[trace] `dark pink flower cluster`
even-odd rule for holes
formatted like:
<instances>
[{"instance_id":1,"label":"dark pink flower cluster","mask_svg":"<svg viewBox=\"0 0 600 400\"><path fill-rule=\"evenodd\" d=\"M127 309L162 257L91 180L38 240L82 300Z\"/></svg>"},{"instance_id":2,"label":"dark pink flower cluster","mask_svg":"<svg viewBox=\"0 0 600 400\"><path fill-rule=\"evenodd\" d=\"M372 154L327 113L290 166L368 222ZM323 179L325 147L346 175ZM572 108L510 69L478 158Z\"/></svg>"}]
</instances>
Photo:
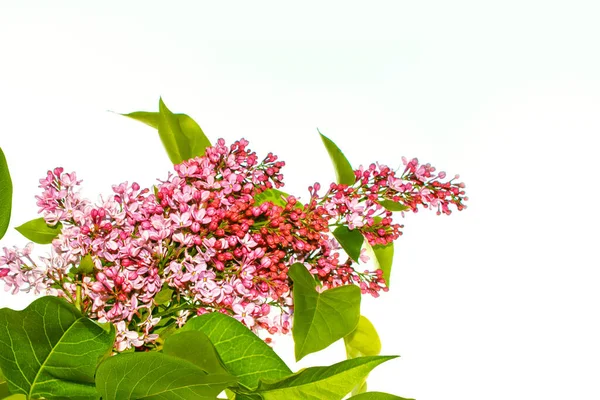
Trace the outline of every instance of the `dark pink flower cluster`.
<instances>
[{"instance_id":1,"label":"dark pink flower cluster","mask_svg":"<svg viewBox=\"0 0 600 400\"><path fill-rule=\"evenodd\" d=\"M416 159L405 163L406 169L399 178L388 167L375 165L355 171L356 180L353 185L334 184L321 196L319 183L309 188L310 198L304 205L293 196L282 195L271 202L260 196L264 191L283 187L282 163L271 152L261 161L247 148L248 142L242 139L227 147L221 138L214 147L207 148L204 156L185 161L175 167L175 173L151 189L143 189L136 183L113 186L114 195L96 205L80 197L76 189L79 184L74 173L66 174L58 167L39 182L44 193L36 199L47 224L63 223L62 232L53 242L51 256L42 260L45 269L35 264L27 251L7 250L0 260L0 276L8 289L47 291L67 299L93 319L115 323L118 333L116 348L119 352L131 346L139 347L157 340L158 328L171 325L182 326L191 315L217 311L230 314L255 331L262 329L272 334L289 332L293 307L288 267L297 262L303 263L314 276L321 290L348 284L358 284L364 292L377 296L379 291L387 289L381 272L356 268L357 262L346 256L330 232L331 227L345 226L362 234L370 245L386 245L399 237L402 226L393 222L389 204L416 211L419 205L449 214L451 204L464 209L464 184L439 181L445 177L429 165L419 165ZM94 266L85 272L77 268L86 256ZM362 254L359 261L366 262L369 258Z\"/></svg>"}]
</instances>

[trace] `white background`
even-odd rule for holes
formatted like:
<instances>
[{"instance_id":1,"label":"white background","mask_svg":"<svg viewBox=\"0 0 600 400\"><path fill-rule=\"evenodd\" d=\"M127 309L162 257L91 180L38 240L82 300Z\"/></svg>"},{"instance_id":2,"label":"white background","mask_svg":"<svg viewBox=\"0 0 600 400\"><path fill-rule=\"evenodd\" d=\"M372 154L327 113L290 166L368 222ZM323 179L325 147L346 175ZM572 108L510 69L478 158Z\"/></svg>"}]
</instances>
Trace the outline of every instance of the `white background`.
<instances>
[{"instance_id":1,"label":"white background","mask_svg":"<svg viewBox=\"0 0 600 400\"><path fill-rule=\"evenodd\" d=\"M110 190L110 185L127 180L149 186L171 168L155 131L111 112L157 110L160 95L173 111L191 114L212 140L247 138L258 155L273 151L286 161L287 191L306 197L306 187L316 181L329 182L335 178L316 131L317 127L340 145L353 165L379 161L398 168L402 154L432 163L450 174L460 173L470 197L468 210L445 217L423 212L405 217L405 234L398 242L390 292L378 299L363 301L363 313L373 321L383 340L383 353L403 356L377 368L369 380L370 388L424 400L453 399L600 399L600 352L598 230L598 150L600 91L600 11L595 1L502 1L238 2L164 1L44 2L0 0L0 145L6 154L14 183L14 207L11 227L0 246L27 243L12 228L36 217L37 180L50 168L60 165L84 178L84 195L94 199ZM294 368L339 361L345 354L339 342L322 355L311 356ZM1 293L0 306L24 307L31 298ZM275 348L291 363L291 343L281 338Z\"/></svg>"}]
</instances>

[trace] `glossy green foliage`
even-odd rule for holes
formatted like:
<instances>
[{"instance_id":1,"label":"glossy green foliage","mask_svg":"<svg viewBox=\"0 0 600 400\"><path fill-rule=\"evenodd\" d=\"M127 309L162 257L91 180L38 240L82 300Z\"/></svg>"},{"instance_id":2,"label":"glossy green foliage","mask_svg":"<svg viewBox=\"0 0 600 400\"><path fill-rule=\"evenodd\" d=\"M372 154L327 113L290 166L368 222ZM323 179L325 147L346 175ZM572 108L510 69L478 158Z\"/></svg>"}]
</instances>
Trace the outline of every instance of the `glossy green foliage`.
<instances>
[{"instance_id":1,"label":"glossy green foliage","mask_svg":"<svg viewBox=\"0 0 600 400\"><path fill-rule=\"evenodd\" d=\"M15 229L25 237L35 243L40 244L50 244L60 233L62 229L62 225L60 222L54 226L49 226L42 217L27 222L16 228Z\"/></svg>"},{"instance_id":2,"label":"glossy green foliage","mask_svg":"<svg viewBox=\"0 0 600 400\"><path fill-rule=\"evenodd\" d=\"M210 340L203 332L190 330L182 332L169 336L166 340L163 347L163 353L189 361L197 366L207 373L214 374L224 374L228 373L221 363L217 352Z\"/></svg>"},{"instance_id":3,"label":"glossy green foliage","mask_svg":"<svg viewBox=\"0 0 600 400\"><path fill-rule=\"evenodd\" d=\"M0 366L9 384L9 390L15 394L23 394L29 397L55 399L61 398L78 399L98 399L94 381L94 373L99 362L110 353L114 342L115 332L112 326L107 330L79 313L73 306L56 297L47 296L37 299L23 311L16 311L5 308L0 310Z\"/></svg>"},{"instance_id":4,"label":"glossy green foliage","mask_svg":"<svg viewBox=\"0 0 600 400\"><path fill-rule=\"evenodd\" d=\"M251 389L257 388L260 379L280 379L293 373L273 350L273 349L236 319L220 313L209 313L190 319L180 331L199 331L203 333L210 339L227 371L238 378L238 382Z\"/></svg>"},{"instance_id":5,"label":"glossy green foliage","mask_svg":"<svg viewBox=\"0 0 600 400\"><path fill-rule=\"evenodd\" d=\"M319 132L321 138L330 157L334 167L336 176L337 183L341 184L352 185L355 183L355 175L350 163L340 149L332 140Z\"/></svg>"},{"instance_id":6,"label":"glossy green foliage","mask_svg":"<svg viewBox=\"0 0 600 400\"><path fill-rule=\"evenodd\" d=\"M310 367L279 381L262 383L257 392L265 400L287 400L294 399L317 400L340 400L352 390L356 383L366 377L372 369L384 362L396 357L393 356L376 356L374 357L364 357L343 361L330 366L320 367Z\"/></svg>"},{"instance_id":7,"label":"glossy green foliage","mask_svg":"<svg viewBox=\"0 0 600 400\"><path fill-rule=\"evenodd\" d=\"M215 399L218 394L226 388L235 384L235 378L228 374L208 374L196 365L183 359L157 352L138 352L122 354L109 358L100 365L97 372L96 381L97 389L103 400L118 400L141 399L150 400Z\"/></svg>"},{"instance_id":8,"label":"glossy green foliage","mask_svg":"<svg viewBox=\"0 0 600 400\"><path fill-rule=\"evenodd\" d=\"M206 148L212 145L198 124L192 118L185 114L175 114L170 111L161 99L159 101L159 112L134 112L123 115L144 123L158 130L159 136L172 163L177 164L194 157L204 155Z\"/></svg>"}]
</instances>

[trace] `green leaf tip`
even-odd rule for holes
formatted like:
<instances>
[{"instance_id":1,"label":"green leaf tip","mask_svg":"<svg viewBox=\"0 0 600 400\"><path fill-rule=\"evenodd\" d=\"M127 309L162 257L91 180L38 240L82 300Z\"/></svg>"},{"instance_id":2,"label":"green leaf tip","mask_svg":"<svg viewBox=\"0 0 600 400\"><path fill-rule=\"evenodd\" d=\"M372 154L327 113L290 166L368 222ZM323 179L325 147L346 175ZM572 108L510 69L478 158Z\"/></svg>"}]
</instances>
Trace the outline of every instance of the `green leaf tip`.
<instances>
[{"instance_id":1,"label":"green leaf tip","mask_svg":"<svg viewBox=\"0 0 600 400\"><path fill-rule=\"evenodd\" d=\"M346 226L339 226L332 232L334 236L344 250L348 255L351 258L358 263L359 261L362 246L364 242L364 238L362 234L357 230L351 230Z\"/></svg>"},{"instance_id":2,"label":"green leaf tip","mask_svg":"<svg viewBox=\"0 0 600 400\"><path fill-rule=\"evenodd\" d=\"M355 182L355 175L351 165L343 153L333 141L324 135L317 129L323 143L332 161L335 171L337 183L340 184L353 185Z\"/></svg>"},{"instance_id":3,"label":"green leaf tip","mask_svg":"<svg viewBox=\"0 0 600 400\"><path fill-rule=\"evenodd\" d=\"M397 357L393 356L376 356L374 357L362 357L337 363L330 366L307 368L297 373L275 382L263 382L256 393L266 400L311 399L341 399L351 391L356 384L364 379L372 369L383 363Z\"/></svg>"},{"instance_id":4,"label":"green leaf tip","mask_svg":"<svg viewBox=\"0 0 600 400\"><path fill-rule=\"evenodd\" d=\"M195 157L204 155L206 148L212 145L196 121L187 115L180 113L172 113L166 105L161 97L159 100L159 112L138 111L122 115L141 122L158 130L158 133L169 158L173 164L178 164L185 160Z\"/></svg>"},{"instance_id":5,"label":"green leaf tip","mask_svg":"<svg viewBox=\"0 0 600 400\"><path fill-rule=\"evenodd\" d=\"M62 229L62 225L60 222L53 226L49 226L43 218L36 218L14 228L25 237L35 243L40 244L50 244L60 233Z\"/></svg>"}]
</instances>

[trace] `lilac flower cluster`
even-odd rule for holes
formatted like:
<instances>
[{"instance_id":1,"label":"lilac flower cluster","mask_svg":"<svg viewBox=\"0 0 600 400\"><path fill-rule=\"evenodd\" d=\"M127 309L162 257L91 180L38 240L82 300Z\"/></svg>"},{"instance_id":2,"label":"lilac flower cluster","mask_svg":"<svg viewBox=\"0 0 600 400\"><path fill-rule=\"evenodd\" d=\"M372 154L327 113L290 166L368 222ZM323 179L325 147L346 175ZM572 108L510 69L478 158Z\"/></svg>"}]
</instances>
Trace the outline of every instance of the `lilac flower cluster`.
<instances>
[{"instance_id":1,"label":"lilac flower cluster","mask_svg":"<svg viewBox=\"0 0 600 400\"><path fill-rule=\"evenodd\" d=\"M366 270L340 250L340 246L330 233L331 226L344 226L360 232L371 245L385 245L400 237L402 226L393 222L389 204L416 212L419 205L449 214L451 204L463 210L465 197L462 183L442 182L445 173L436 174L430 165L419 165L416 159L406 162L403 174L399 177L385 165L374 165L356 170L354 185L333 184L320 196L318 183L309 188L310 199L303 205L293 196L283 195L275 201L265 201L260 195L283 186L282 163L271 152L260 161L244 139L227 146L221 138L214 147L207 148L204 156L185 161L175 167L175 172L151 189L127 182L114 186L112 195L96 204L81 198L75 173L66 173L58 167L39 182L43 191L36 201L47 224L63 226L52 244L51 255L36 262L31 258L31 245L22 250L5 248L0 261L0 278L13 293L22 290L61 296L76 306L86 315L101 322L112 322L117 328L116 350L155 345L161 330L180 327L193 315L214 312L228 313L256 332L262 330L271 334L289 332L293 308L291 292L293 285L287 274L290 265L301 261L313 275L320 290L348 284L358 284L364 292L376 296L387 289L381 271ZM81 267L87 259L91 265L86 269ZM363 252L359 261L368 261Z\"/></svg>"}]
</instances>

